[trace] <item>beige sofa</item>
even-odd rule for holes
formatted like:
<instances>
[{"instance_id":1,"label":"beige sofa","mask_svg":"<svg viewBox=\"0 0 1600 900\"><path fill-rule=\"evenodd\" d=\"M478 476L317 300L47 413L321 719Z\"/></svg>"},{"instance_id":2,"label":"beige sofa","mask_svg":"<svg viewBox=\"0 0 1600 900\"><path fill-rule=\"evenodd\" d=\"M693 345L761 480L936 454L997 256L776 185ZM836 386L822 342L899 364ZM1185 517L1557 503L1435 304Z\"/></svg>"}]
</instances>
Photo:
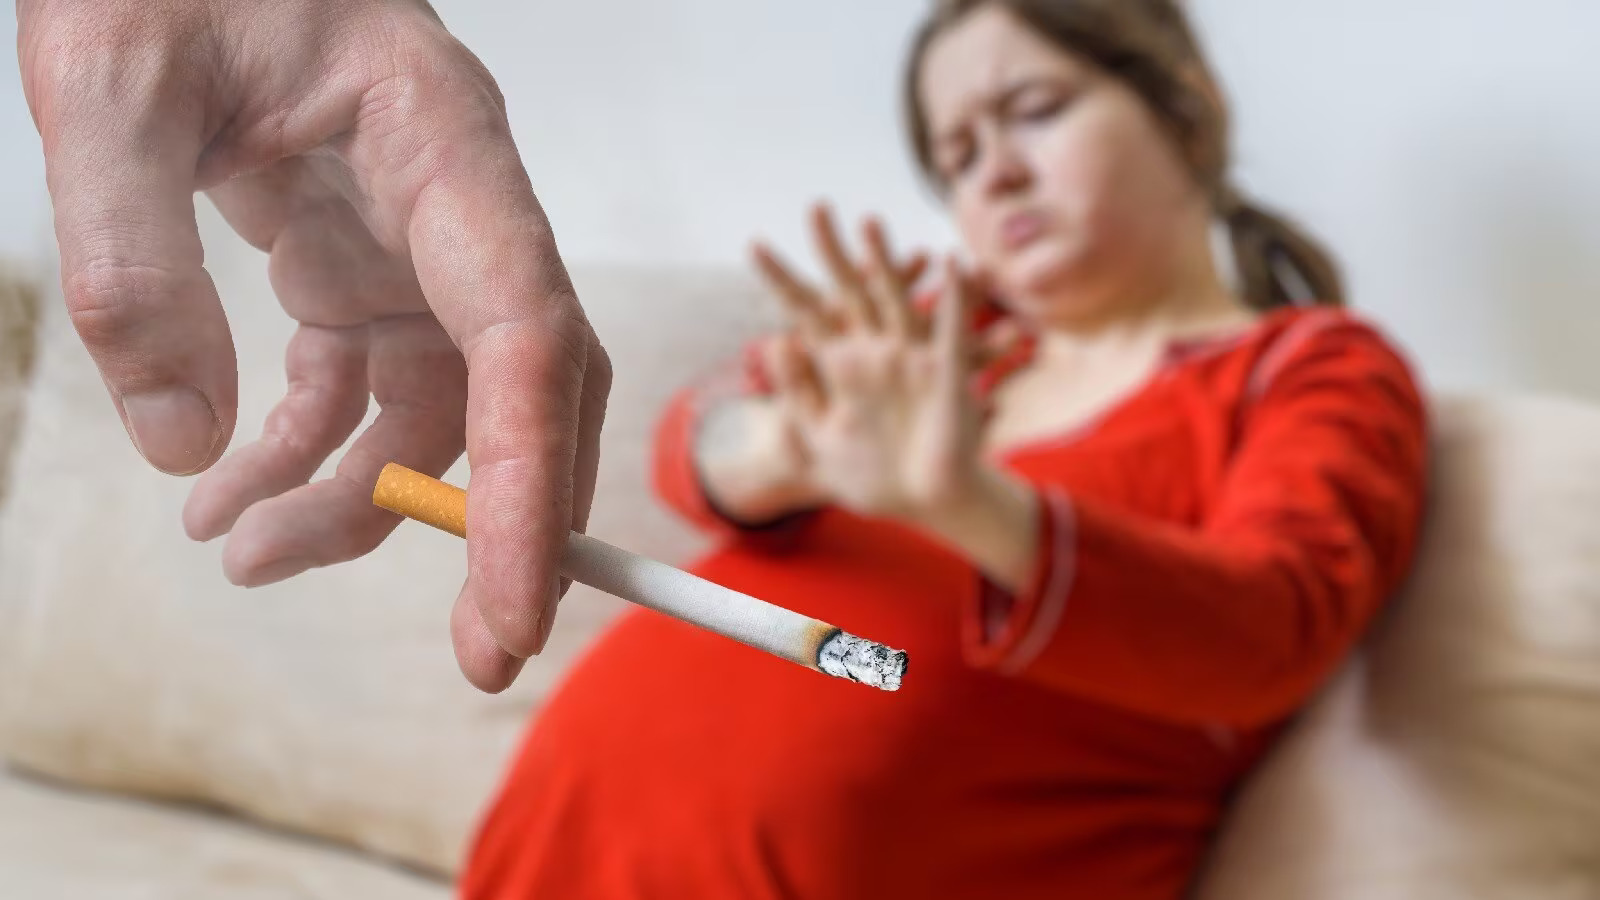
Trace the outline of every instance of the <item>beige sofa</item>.
<instances>
[{"instance_id":1,"label":"beige sofa","mask_svg":"<svg viewBox=\"0 0 1600 900\"><path fill-rule=\"evenodd\" d=\"M461 543L420 527L404 527L372 557L255 592L231 588L220 576L220 546L186 542L178 520L187 485L149 471L134 455L56 301L46 301L21 429L7 425L18 391L0 386L0 431L18 431L0 523L0 754L12 768L0 776L0 897L81 899L445 897L477 814L526 720L572 658L618 609L617 602L579 589L565 602L551 648L505 696L478 695L457 675L446 635L448 608L464 570ZM1199 892L1205 900L1448 898L1600 898L1600 409L1536 398L1446 397L1439 401L1437 491L1419 573L1366 649L1305 717L1242 796ZM655 557L682 559L696 542L647 498L644 455L655 412L669 390L770 323L766 302L740 272L579 268L579 291L618 365L593 532ZM225 239L207 218L210 264L229 307L240 352L243 442L283 386L279 358L289 328L266 289L263 259Z\"/></svg>"}]
</instances>

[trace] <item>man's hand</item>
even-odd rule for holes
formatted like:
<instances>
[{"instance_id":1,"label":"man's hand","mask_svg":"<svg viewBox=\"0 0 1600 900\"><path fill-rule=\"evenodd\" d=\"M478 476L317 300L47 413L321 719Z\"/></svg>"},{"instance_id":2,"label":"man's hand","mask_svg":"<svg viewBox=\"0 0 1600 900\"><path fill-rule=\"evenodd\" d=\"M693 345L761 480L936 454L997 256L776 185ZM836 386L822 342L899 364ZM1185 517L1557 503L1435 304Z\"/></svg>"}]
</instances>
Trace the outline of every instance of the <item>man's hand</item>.
<instances>
[{"instance_id":1,"label":"man's hand","mask_svg":"<svg viewBox=\"0 0 1600 900\"><path fill-rule=\"evenodd\" d=\"M471 465L469 575L451 618L462 671L480 689L503 690L547 639L561 587L557 566L568 530L585 527L611 367L582 312L510 135L503 99L489 74L420 0L19 0L19 46L25 91L44 145L69 312L138 448L151 464L174 475L209 471L191 495L184 524L197 540L230 534L223 565L234 582L257 586L375 549L399 519L370 505L370 491L381 465L391 460L439 476L466 450ZM204 189L240 235L270 254L270 278L285 310L301 324L287 351L288 393L267 420L263 437L214 467L235 429L237 372L228 324L204 264L192 201ZM370 394L382 410L327 481L307 482L364 418Z\"/></svg>"}]
</instances>

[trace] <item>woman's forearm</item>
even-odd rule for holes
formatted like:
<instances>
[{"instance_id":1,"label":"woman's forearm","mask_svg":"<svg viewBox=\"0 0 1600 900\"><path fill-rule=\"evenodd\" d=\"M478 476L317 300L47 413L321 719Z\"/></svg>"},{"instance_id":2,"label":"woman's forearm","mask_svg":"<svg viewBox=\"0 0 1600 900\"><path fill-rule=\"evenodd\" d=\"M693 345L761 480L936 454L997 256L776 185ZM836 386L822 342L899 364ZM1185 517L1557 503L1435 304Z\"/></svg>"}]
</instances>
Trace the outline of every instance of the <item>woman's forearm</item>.
<instances>
[{"instance_id":1,"label":"woman's forearm","mask_svg":"<svg viewBox=\"0 0 1600 900\"><path fill-rule=\"evenodd\" d=\"M819 505L820 499L805 477L805 462L776 402L764 397L745 397L724 401L705 414L695 438L693 453L697 471L710 501L720 513L740 523L755 526L778 520L786 515Z\"/></svg>"},{"instance_id":2,"label":"woman's forearm","mask_svg":"<svg viewBox=\"0 0 1600 900\"><path fill-rule=\"evenodd\" d=\"M1014 593L1023 590L1036 564L1038 548L1037 495L1027 484L998 469L986 467L975 474L969 483L952 492L947 500L922 512L914 523L922 530L960 553L997 585Z\"/></svg>"}]
</instances>

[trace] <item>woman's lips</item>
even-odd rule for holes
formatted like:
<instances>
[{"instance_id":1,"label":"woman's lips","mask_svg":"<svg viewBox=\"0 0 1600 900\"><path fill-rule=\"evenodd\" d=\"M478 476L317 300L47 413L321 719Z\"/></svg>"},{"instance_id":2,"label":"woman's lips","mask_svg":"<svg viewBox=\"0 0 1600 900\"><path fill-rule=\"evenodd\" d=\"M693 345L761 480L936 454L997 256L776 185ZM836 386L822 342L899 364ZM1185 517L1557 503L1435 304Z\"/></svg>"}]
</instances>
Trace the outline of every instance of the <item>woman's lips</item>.
<instances>
[{"instance_id":1,"label":"woman's lips","mask_svg":"<svg viewBox=\"0 0 1600 900\"><path fill-rule=\"evenodd\" d=\"M1002 222L1000 228L1000 237L1003 248L1009 251L1015 251L1032 242L1044 233L1046 224L1044 217L1034 213L1017 213L1006 217Z\"/></svg>"}]
</instances>

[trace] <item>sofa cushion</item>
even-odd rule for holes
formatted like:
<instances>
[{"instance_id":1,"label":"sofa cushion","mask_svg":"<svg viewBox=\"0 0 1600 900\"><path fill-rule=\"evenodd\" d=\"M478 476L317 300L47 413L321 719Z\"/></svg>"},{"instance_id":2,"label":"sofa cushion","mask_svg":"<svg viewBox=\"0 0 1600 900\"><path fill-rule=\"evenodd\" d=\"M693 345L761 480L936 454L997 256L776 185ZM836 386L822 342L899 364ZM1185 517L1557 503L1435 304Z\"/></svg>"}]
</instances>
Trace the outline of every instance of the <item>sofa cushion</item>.
<instances>
[{"instance_id":1,"label":"sofa cushion","mask_svg":"<svg viewBox=\"0 0 1600 900\"><path fill-rule=\"evenodd\" d=\"M35 278L18 265L0 261L0 503L4 500L12 454L21 425L25 388L31 375L35 354L40 296Z\"/></svg>"},{"instance_id":2,"label":"sofa cushion","mask_svg":"<svg viewBox=\"0 0 1600 900\"><path fill-rule=\"evenodd\" d=\"M1243 792L1200 896L1204 900L1457 900L1468 898L1535 900L1600 897L1600 412L1568 401L1485 397L1444 401L1437 406L1435 471L1429 520L1415 573L1366 648L1299 723Z\"/></svg>"},{"instance_id":3,"label":"sofa cushion","mask_svg":"<svg viewBox=\"0 0 1600 900\"><path fill-rule=\"evenodd\" d=\"M224 819L212 813L91 794L12 777L0 768L0 884L6 897L40 900L348 900L352 898L383 898L387 900L446 900L453 895L448 884L337 848Z\"/></svg>"},{"instance_id":4,"label":"sofa cushion","mask_svg":"<svg viewBox=\"0 0 1600 900\"><path fill-rule=\"evenodd\" d=\"M47 305L28 422L16 456L12 495L0 515L0 753L17 765L77 784L215 804L296 831L347 841L443 873L455 869L470 830L525 722L571 661L619 608L620 602L579 587L565 600L549 648L505 695L485 696L470 688L456 668L448 635L449 610L466 570L463 541L409 524L370 557L251 592L229 586L220 572L221 542L194 544L184 538L179 516L189 484L147 468L131 447L95 371L56 302ZM669 391L772 321L767 302L741 273L598 268L575 271L576 286L617 368L590 533L649 556L675 561L696 547L695 539L650 500L645 445ZM215 213L204 210L209 266L225 299L239 351L241 416L235 447L252 438L285 384L280 360L291 327L267 288L265 258L222 233ZM464 484L465 466L447 476Z\"/></svg>"}]
</instances>

